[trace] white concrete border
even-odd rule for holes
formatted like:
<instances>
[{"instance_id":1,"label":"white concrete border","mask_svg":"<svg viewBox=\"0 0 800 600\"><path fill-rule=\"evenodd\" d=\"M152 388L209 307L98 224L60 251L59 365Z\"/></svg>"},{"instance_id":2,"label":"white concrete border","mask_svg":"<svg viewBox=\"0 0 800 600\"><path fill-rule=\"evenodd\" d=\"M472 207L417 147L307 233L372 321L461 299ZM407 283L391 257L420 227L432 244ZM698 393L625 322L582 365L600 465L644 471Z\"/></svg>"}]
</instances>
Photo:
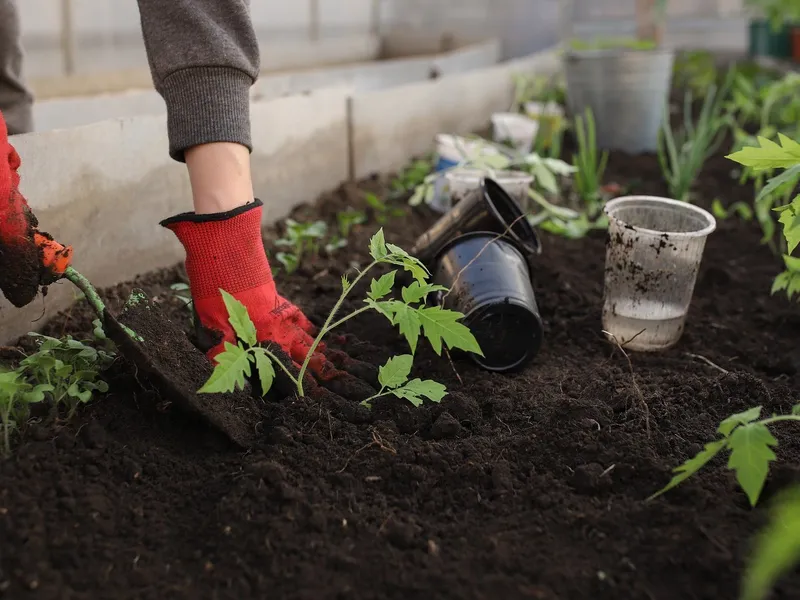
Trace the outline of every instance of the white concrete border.
<instances>
[{"instance_id":1,"label":"white concrete border","mask_svg":"<svg viewBox=\"0 0 800 600\"><path fill-rule=\"evenodd\" d=\"M255 149L252 158L255 191L268 205L265 224L281 218L296 206L312 200L348 179L352 171L361 176L377 171L387 172L401 167L411 156L431 149L433 135L441 131L467 132L487 123L492 112L506 108L511 103L512 75L519 72L553 73L560 63L553 52L545 52L517 61L454 76L377 91L357 92L351 87L329 88L305 94L253 102L252 124ZM185 168L168 158L164 115L102 121L93 125L13 137L13 141L22 157L22 188L44 228L75 249L75 266L99 287L113 285L180 261L183 253L172 235L158 227L158 220L190 208L190 191ZM73 301L75 292L68 283L54 284L46 298L20 310L0 301L0 343L8 342L42 324Z\"/></svg>"},{"instance_id":2,"label":"white concrete border","mask_svg":"<svg viewBox=\"0 0 800 600\"><path fill-rule=\"evenodd\" d=\"M429 79L435 70L438 75L448 75L496 64L499 59L500 50L498 41L489 40L439 55L356 63L277 73L264 73L252 88L252 100L267 100L331 86L347 85L357 90L374 90ZM152 88L105 94L55 98L38 102L33 106L36 131L47 131L59 128L82 126L107 119L163 114L165 110L162 98Z\"/></svg>"},{"instance_id":3,"label":"white concrete border","mask_svg":"<svg viewBox=\"0 0 800 600\"><path fill-rule=\"evenodd\" d=\"M513 74L520 73L554 74L560 69L560 61L557 54L551 50L489 68L481 69L436 80L381 90L355 93L351 101L354 177L361 178L375 173L390 172L401 168L411 156L423 154L431 149L434 135L438 133L468 133L487 125L493 112L507 110L513 101Z\"/></svg>"}]
</instances>

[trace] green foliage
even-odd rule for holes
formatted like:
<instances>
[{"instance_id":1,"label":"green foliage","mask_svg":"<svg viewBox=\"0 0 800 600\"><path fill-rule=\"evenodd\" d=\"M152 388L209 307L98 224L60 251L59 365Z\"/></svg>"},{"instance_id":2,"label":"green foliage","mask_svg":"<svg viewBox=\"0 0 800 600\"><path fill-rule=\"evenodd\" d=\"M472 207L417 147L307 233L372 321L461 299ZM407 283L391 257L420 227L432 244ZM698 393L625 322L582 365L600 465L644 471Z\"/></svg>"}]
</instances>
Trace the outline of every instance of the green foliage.
<instances>
[{"instance_id":1,"label":"green foliage","mask_svg":"<svg viewBox=\"0 0 800 600\"><path fill-rule=\"evenodd\" d=\"M778 133L779 144L764 137L758 137L759 146L744 147L737 152L730 154L728 158L742 164L757 174L761 172L770 172L774 169L785 169L782 173L769 179L756 198L756 214L770 207L778 216L778 222L783 226L784 254L785 271L778 276L773 284L772 292L785 290L790 299L800 290L797 283L799 260L789 256L800 243L800 194L796 194L796 189L800 181L800 144L785 135ZM794 196L792 200L779 206L774 206L773 193L786 200ZM764 219L762 214L759 219Z\"/></svg>"},{"instance_id":2,"label":"green foliage","mask_svg":"<svg viewBox=\"0 0 800 600\"><path fill-rule=\"evenodd\" d=\"M739 201L732 204L726 208L719 199L715 199L712 203L711 210L713 214L717 219L722 220L728 219L734 214L744 221L751 221L753 217L753 210L749 204Z\"/></svg>"},{"instance_id":3,"label":"green foliage","mask_svg":"<svg viewBox=\"0 0 800 600\"><path fill-rule=\"evenodd\" d=\"M538 75L517 74L512 75L514 86L514 99L511 109L512 113L523 111L526 103L531 102L539 102L545 104L552 102L562 106L566 104L566 90L563 75L551 77Z\"/></svg>"},{"instance_id":4,"label":"green foliage","mask_svg":"<svg viewBox=\"0 0 800 600\"><path fill-rule=\"evenodd\" d=\"M673 80L677 86L691 90L695 97L704 97L718 81L718 72L714 55L710 52L705 50L679 52L673 67L674 75Z\"/></svg>"},{"instance_id":5,"label":"green foliage","mask_svg":"<svg viewBox=\"0 0 800 600\"><path fill-rule=\"evenodd\" d=\"M275 375L273 367L266 373L265 366L275 362L294 383L300 396L304 394L303 379L311 358L325 335L357 315L368 310L375 310L386 317L408 341L413 356L421 337L427 339L436 353L440 354L444 347L482 354L477 341L467 327L460 322L463 314L436 306L426 306L425 301L429 294L447 290L441 286L429 283L429 273L423 264L396 245L386 242L381 228L371 239L369 249L373 261L351 281L346 276L342 278L342 292L310 348L299 373L296 377L266 349L257 346L256 330L244 306L229 294L222 291L229 319L238 339L237 345L226 343L223 352L216 357L217 363L210 378L199 391L203 393L226 392L243 387L253 364L261 381L262 392L266 393L272 385ZM411 274L413 281L401 290L401 300L387 298L394 288L397 270L393 270L370 282L364 306L337 320L336 316L345 299L370 270L379 265L392 265L402 268ZM393 370L403 365L406 358L385 367L384 392L408 399L416 404L426 398L437 401L444 395L444 388L438 384L418 380L404 381L394 385L395 379L389 378Z\"/></svg>"},{"instance_id":6,"label":"green foliage","mask_svg":"<svg viewBox=\"0 0 800 600\"><path fill-rule=\"evenodd\" d=\"M691 187L699 175L706 160L718 149L726 134L729 120L724 111L724 101L732 84L733 71L729 71L728 76L719 91L714 84L709 89L705 96L699 116L695 123L693 119L693 96L691 91L687 91L684 98L683 115L683 127L674 132L670 123L669 110L665 111L658 141L658 159L672 197L679 200L688 201Z\"/></svg>"},{"instance_id":7,"label":"green foliage","mask_svg":"<svg viewBox=\"0 0 800 600\"><path fill-rule=\"evenodd\" d=\"M400 355L389 359L379 370L379 382L381 389L376 394L361 403L369 408L373 400L384 395L390 394L402 399L406 399L416 407L421 406L425 399L438 403L446 396L446 386L434 381L417 379L409 380L410 373L413 363L413 355Z\"/></svg>"},{"instance_id":8,"label":"green foliage","mask_svg":"<svg viewBox=\"0 0 800 600\"><path fill-rule=\"evenodd\" d=\"M276 258L283 266L287 273L292 273L300 266L305 255L317 255L320 245L327 233L327 224L320 220L308 223L301 223L291 219L286 219L286 231L283 238L276 240L275 245L281 247L288 247L290 251L277 253Z\"/></svg>"},{"instance_id":9,"label":"green foliage","mask_svg":"<svg viewBox=\"0 0 800 600\"><path fill-rule=\"evenodd\" d=\"M262 394L266 394L271 387L275 376L274 368L270 358L278 362L269 351L258 346L257 331L245 306L233 296L224 290L220 290L228 315L228 319L237 337L237 344L224 343L224 351L217 355L215 368L209 380L199 389L197 393L223 393L245 388L246 379L251 376L251 368L254 367L259 378Z\"/></svg>"},{"instance_id":10,"label":"green foliage","mask_svg":"<svg viewBox=\"0 0 800 600\"><path fill-rule=\"evenodd\" d=\"M675 474L667 485L648 499L652 499L675 487L696 473L718 454L724 450L729 451L728 468L735 472L737 481L746 494L751 506L755 506L765 483L770 463L776 459L773 449L778 443L767 426L782 421L800 421L800 405L793 408L792 415L774 416L759 420L762 408L758 406L743 412L732 415L721 422L717 431L723 438L709 443L695 456L674 469Z\"/></svg>"},{"instance_id":11,"label":"green foliage","mask_svg":"<svg viewBox=\"0 0 800 600\"><path fill-rule=\"evenodd\" d=\"M780 577L792 571L800 562L800 487L796 486L780 492L771 506L769 520L765 528L758 534L750 557L748 561L742 583L741 600L767 600L771 589Z\"/></svg>"},{"instance_id":12,"label":"green foliage","mask_svg":"<svg viewBox=\"0 0 800 600\"><path fill-rule=\"evenodd\" d=\"M394 194L401 194L413 190L424 182L425 178L433 172L433 160L429 157L419 159L415 159L398 174L391 182L391 189Z\"/></svg>"},{"instance_id":13,"label":"green foliage","mask_svg":"<svg viewBox=\"0 0 800 600\"><path fill-rule=\"evenodd\" d=\"M30 404L40 402L44 399L44 393L52 391L52 386L48 384L33 385L26 380L22 370L9 370L0 372L0 427L2 427L2 448L0 448L0 455L7 456L11 453L11 435L28 417Z\"/></svg>"},{"instance_id":14,"label":"green foliage","mask_svg":"<svg viewBox=\"0 0 800 600\"><path fill-rule=\"evenodd\" d=\"M581 51L604 50L626 49L629 50L654 50L657 46L656 42L652 40L642 40L634 38L597 38L590 40L572 40L570 44L571 50Z\"/></svg>"},{"instance_id":15,"label":"green foliage","mask_svg":"<svg viewBox=\"0 0 800 600\"><path fill-rule=\"evenodd\" d=\"M384 225L394 218L399 218L405 216L405 211L401 208L393 206L388 202L383 200L373 193L368 193L364 194L365 200L372 211L375 221L380 225Z\"/></svg>"},{"instance_id":16,"label":"green foliage","mask_svg":"<svg viewBox=\"0 0 800 600\"><path fill-rule=\"evenodd\" d=\"M45 397L51 399L56 406L65 405L70 419L79 405L89 403L96 392L104 393L108 391L108 384L100 378L100 373L109 366L114 359L113 355L106 351L92 347L69 336L59 339L35 333L31 333L39 345L37 352L23 359L20 364L20 369L28 381L35 382L36 386L45 385L52 389L44 390Z\"/></svg>"},{"instance_id":17,"label":"green foliage","mask_svg":"<svg viewBox=\"0 0 800 600\"><path fill-rule=\"evenodd\" d=\"M591 109L586 108L585 116L577 115L575 119L575 131L577 139L578 151L573 157L573 165L576 170L574 178L576 191L587 208L594 213L600 210L602 180L608 162L608 151L598 153L595 122Z\"/></svg>"}]
</instances>

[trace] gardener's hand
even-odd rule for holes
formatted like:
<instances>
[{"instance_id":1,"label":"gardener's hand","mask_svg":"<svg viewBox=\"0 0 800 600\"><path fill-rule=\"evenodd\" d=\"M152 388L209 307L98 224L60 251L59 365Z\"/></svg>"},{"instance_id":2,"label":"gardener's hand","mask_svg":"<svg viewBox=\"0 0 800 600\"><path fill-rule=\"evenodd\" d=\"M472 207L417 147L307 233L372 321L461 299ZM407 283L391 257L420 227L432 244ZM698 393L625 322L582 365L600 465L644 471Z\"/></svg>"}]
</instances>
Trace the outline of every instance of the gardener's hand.
<instances>
[{"instance_id":1,"label":"gardener's hand","mask_svg":"<svg viewBox=\"0 0 800 600\"><path fill-rule=\"evenodd\" d=\"M257 201L228 212L209 215L186 213L163 221L162 225L174 232L186 250L186 268L190 283L195 313L202 328L198 336L211 359L224 350L224 342L236 343L236 338L220 290L224 290L245 305L256 329L258 342L277 344L296 364L302 364L312 347L315 328L299 308L278 294L266 256L261 235L262 203ZM372 386L363 380L364 376L370 379L374 370L340 352L330 351L321 343L309 362L309 370L319 382L343 396L359 400L375 393Z\"/></svg>"},{"instance_id":2,"label":"gardener's hand","mask_svg":"<svg viewBox=\"0 0 800 600\"><path fill-rule=\"evenodd\" d=\"M54 242L48 234L37 230L38 222L18 188L20 183L19 173L20 157L9 141L6 123L0 113L0 289L8 300L17 307L25 306L34 299L40 287L49 285L61 277L69 264L72 250Z\"/></svg>"}]
</instances>

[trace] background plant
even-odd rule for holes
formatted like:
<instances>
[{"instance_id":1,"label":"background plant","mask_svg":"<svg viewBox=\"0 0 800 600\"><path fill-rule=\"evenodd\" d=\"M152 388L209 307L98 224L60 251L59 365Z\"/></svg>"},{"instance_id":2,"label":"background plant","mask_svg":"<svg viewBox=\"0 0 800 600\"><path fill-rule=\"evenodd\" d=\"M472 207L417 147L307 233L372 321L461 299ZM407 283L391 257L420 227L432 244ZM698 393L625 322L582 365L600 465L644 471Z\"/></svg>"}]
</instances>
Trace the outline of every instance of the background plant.
<instances>
[{"instance_id":1,"label":"background plant","mask_svg":"<svg viewBox=\"0 0 800 600\"><path fill-rule=\"evenodd\" d=\"M238 337L237 344L226 343L224 351L216 357L217 363L211 377L198 392L204 393L225 392L243 388L246 379L251 373L251 365L257 371L264 395L271 388L275 373L271 364L267 367L266 362L276 363L296 386L298 395L304 396L303 380L311 358L324 337L333 330L363 312L373 310L385 316L407 341L413 357L420 337L426 338L435 352L440 355L444 347L482 354L477 341L467 327L460 322L464 314L437 306L426 306L425 301L428 295L435 291L446 291L443 287L428 282L429 272L419 261L394 244L386 243L382 228L370 240L371 263L350 281L346 276L342 278L342 292L315 339L296 377L268 349L257 346L256 330L244 306L227 293L223 293L231 324ZM367 273L379 265L392 265L400 267L411 274L413 281L401 289L401 299L388 298L394 286L397 270L393 270L371 281L363 307L337 319L337 315L345 299ZM441 387L428 384L422 384L415 380L398 383L396 375L383 381L383 392L407 398L424 397L434 400L440 395ZM393 368L387 363L383 368L389 371Z\"/></svg>"},{"instance_id":2,"label":"background plant","mask_svg":"<svg viewBox=\"0 0 800 600\"><path fill-rule=\"evenodd\" d=\"M772 292L785 291L790 299L800 291L800 259L790 256L800 242L800 193L795 193L800 179L800 144L782 134L778 134L779 144L762 137L758 137L759 147L745 147L727 157L751 169L755 173L777 169L784 169L779 175L771 177L760 191L755 201L758 208L760 200L779 190L787 190L785 197L795 196L792 200L780 206L770 207L778 216L778 220L783 226L783 235L785 251L783 255L785 270L773 281Z\"/></svg>"},{"instance_id":3,"label":"background plant","mask_svg":"<svg viewBox=\"0 0 800 600\"><path fill-rule=\"evenodd\" d=\"M728 119L724 109L724 100L732 83L733 72L729 70L729 74L721 88L712 85L705 96L697 122L693 118L693 96L691 90L685 93L683 107L683 126L676 131L671 128L669 110L665 111L659 136L657 153L662 172L672 197L684 201L689 201L690 190L700 173L706 160L717 151L727 132Z\"/></svg>"},{"instance_id":4,"label":"background plant","mask_svg":"<svg viewBox=\"0 0 800 600\"><path fill-rule=\"evenodd\" d=\"M52 386L48 384L33 385L26 380L24 374L21 370L2 370L0 374L0 427L2 427L2 448L0 448L0 455L7 456L11 453L11 437L13 432L18 429L19 425L28 419L30 412L30 404L44 401L44 393L52 391Z\"/></svg>"},{"instance_id":5,"label":"background plant","mask_svg":"<svg viewBox=\"0 0 800 600\"><path fill-rule=\"evenodd\" d=\"M389 202L382 199L374 193L368 192L364 194L365 201L372 211L374 220L380 225L384 225L394 218L399 218L405 216L405 211L401 208L393 205Z\"/></svg>"},{"instance_id":6,"label":"background plant","mask_svg":"<svg viewBox=\"0 0 800 600\"><path fill-rule=\"evenodd\" d=\"M291 273L297 270L300 266L304 257L308 255L315 256L318 252L322 241L327 233L327 224L320 220L308 223L297 222L293 219L286 219L285 224L286 230L283 238L276 240L275 246L290 248L289 252L278 252L275 257L283 266L287 273Z\"/></svg>"}]
</instances>

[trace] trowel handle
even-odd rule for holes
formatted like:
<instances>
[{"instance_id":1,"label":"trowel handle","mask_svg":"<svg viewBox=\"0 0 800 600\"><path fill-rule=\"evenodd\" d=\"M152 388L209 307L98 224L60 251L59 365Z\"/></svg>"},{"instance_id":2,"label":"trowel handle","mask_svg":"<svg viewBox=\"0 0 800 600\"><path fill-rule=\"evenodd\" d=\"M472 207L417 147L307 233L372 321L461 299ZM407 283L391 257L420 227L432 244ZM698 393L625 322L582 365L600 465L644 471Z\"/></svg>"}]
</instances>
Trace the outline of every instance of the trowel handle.
<instances>
[{"instance_id":1,"label":"trowel handle","mask_svg":"<svg viewBox=\"0 0 800 600\"><path fill-rule=\"evenodd\" d=\"M36 231L34 233L34 240L41 253L41 259L42 265L47 272L51 275L53 280L61 279L64 275L71 263L72 259L72 247L62 245L47 234Z\"/></svg>"}]
</instances>

